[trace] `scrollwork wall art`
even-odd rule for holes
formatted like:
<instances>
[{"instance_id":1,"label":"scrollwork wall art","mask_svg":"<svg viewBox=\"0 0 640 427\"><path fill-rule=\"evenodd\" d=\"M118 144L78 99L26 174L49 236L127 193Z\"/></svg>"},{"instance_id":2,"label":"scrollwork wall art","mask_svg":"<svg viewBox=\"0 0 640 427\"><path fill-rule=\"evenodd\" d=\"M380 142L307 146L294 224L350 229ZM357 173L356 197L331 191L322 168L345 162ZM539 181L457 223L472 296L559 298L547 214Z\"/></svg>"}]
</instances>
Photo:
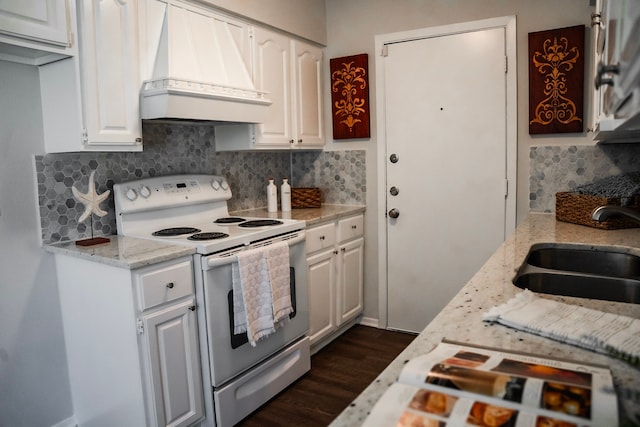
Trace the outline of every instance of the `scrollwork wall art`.
<instances>
[{"instance_id":1,"label":"scrollwork wall art","mask_svg":"<svg viewBox=\"0 0 640 427\"><path fill-rule=\"evenodd\" d=\"M585 26L577 26L532 33L528 33L529 51L529 134L570 133L582 132L584 123L584 52Z\"/></svg>"},{"instance_id":2,"label":"scrollwork wall art","mask_svg":"<svg viewBox=\"0 0 640 427\"><path fill-rule=\"evenodd\" d=\"M332 107L333 139L370 138L370 119L368 76L368 54L360 54L352 56L330 59Z\"/></svg>"}]
</instances>

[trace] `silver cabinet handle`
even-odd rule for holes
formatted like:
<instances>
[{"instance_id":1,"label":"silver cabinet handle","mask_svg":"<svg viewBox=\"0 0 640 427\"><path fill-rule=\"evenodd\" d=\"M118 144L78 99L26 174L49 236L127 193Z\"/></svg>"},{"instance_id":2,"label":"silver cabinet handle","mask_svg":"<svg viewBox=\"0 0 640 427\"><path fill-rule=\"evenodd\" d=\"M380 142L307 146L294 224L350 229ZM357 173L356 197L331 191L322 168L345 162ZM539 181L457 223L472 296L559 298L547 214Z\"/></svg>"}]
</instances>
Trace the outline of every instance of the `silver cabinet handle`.
<instances>
[{"instance_id":1,"label":"silver cabinet handle","mask_svg":"<svg viewBox=\"0 0 640 427\"><path fill-rule=\"evenodd\" d=\"M389 160L390 158L391 163L397 163L399 159L398 155L394 153L392 155L391 153Z\"/></svg>"},{"instance_id":2,"label":"silver cabinet handle","mask_svg":"<svg viewBox=\"0 0 640 427\"><path fill-rule=\"evenodd\" d=\"M393 218L394 219L399 217L399 210L395 208L392 208L388 213L389 217Z\"/></svg>"},{"instance_id":3,"label":"silver cabinet handle","mask_svg":"<svg viewBox=\"0 0 640 427\"><path fill-rule=\"evenodd\" d=\"M170 282L165 286L170 289L174 288L174 283L172 282Z\"/></svg>"},{"instance_id":4,"label":"silver cabinet handle","mask_svg":"<svg viewBox=\"0 0 640 427\"><path fill-rule=\"evenodd\" d=\"M398 187L394 186L392 186L389 191L392 196L397 196L399 194L399 190Z\"/></svg>"},{"instance_id":5,"label":"silver cabinet handle","mask_svg":"<svg viewBox=\"0 0 640 427\"><path fill-rule=\"evenodd\" d=\"M604 85L608 85L613 86L614 84L613 78L609 77L604 77L605 74L618 74L620 69L619 64L605 65L601 62L598 65L595 80L595 88L597 89Z\"/></svg>"}]
</instances>

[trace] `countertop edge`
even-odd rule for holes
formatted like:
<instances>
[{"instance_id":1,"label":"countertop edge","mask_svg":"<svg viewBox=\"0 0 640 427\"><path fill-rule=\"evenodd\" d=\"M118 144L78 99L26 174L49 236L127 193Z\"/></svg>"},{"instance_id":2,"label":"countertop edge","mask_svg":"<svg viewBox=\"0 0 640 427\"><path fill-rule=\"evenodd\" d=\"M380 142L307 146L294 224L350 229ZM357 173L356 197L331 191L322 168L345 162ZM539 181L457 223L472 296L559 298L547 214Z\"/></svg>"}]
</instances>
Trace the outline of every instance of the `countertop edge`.
<instances>
[{"instance_id":1,"label":"countertop edge","mask_svg":"<svg viewBox=\"0 0 640 427\"><path fill-rule=\"evenodd\" d=\"M231 215L244 216L250 216L263 218L286 219L293 219L305 222L308 227L365 212L367 207L363 205L348 205L324 204L318 208L293 209L289 212L268 212L266 208L258 208L235 211L230 213Z\"/></svg>"},{"instance_id":2,"label":"countertop edge","mask_svg":"<svg viewBox=\"0 0 640 427\"><path fill-rule=\"evenodd\" d=\"M195 249L184 246L169 244L165 244L150 240L115 235L105 236L111 240L107 243L85 247L76 245L75 241L61 242L42 245L46 252L84 259L125 269L134 269L194 254Z\"/></svg>"}]
</instances>

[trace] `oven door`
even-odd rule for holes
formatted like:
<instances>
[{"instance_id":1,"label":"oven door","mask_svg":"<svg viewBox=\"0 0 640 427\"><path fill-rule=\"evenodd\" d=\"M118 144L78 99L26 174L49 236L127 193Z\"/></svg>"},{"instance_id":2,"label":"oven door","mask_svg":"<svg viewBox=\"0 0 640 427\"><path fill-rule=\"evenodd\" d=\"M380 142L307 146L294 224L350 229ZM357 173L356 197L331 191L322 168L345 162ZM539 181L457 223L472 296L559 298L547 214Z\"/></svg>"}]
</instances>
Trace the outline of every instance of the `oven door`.
<instances>
[{"instance_id":1,"label":"oven door","mask_svg":"<svg viewBox=\"0 0 640 427\"><path fill-rule=\"evenodd\" d=\"M239 335L233 333L232 263L237 261L235 256L210 255L201 257L200 264L203 272L202 283L202 290L204 297L205 320L211 380L212 386L218 388L233 378L255 366L308 333L308 319L307 286L304 230L294 233L292 238L287 240L289 243L292 303L294 310L289 319L273 333L258 341L255 348L249 344L245 333ZM273 240L281 240L282 236Z\"/></svg>"}]
</instances>

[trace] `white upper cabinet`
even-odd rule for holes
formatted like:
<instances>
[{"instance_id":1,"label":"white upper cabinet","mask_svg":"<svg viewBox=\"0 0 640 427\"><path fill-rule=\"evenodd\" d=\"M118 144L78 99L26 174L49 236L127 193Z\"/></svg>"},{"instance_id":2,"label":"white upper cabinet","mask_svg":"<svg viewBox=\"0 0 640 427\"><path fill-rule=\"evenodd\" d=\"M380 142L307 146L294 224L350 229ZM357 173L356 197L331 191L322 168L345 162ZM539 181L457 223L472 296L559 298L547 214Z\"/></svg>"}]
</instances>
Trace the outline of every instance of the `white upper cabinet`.
<instances>
[{"instance_id":1,"label":"white upper cabinet","mask_svg":"<svg viewBox=\"0 0 640 427\"><path fill-rule=\"evenodd\" d=\"M0 0L0 60L4 60L35 65L39 65L50 62L75 53L71 48L73 40L68 16L73 16L73 8L69 8L68 0Z\"/></svg>"},{"instance_id":2,"label":"white upper cabinet","mask_svg":"<svg viewBox=\"0 0 640 427\"><path fill-rule=\"evenodd\" d=\"M296 139L293 144L299 148L322 147L324 143L324 126L322 110L322 65L323 55L322 50L311 45L298 41L293 42L294 50L294 75L295 83L294 96L296 112Z\"/></svg>"},{"instance_id":3,"label":"white upper cabinet","mask_svg":"<svg viewBox=\"0 0 640 427\"><path fill-rule=\"evenodd\" d=\"M96 2L81 2L78 11L79 16L82 94L83 105L86 111L87 144L141 147L141 123L139 109L140 84L137 0L109 0Z\"/></svg>"},{"instance_id":4,"label":"white upper cabinet","mask_svg":"<svg viewBox=\"0 0 640 427\"><path fill-rule=\"evenodd\" d=\"M139 108L139 99L141 79L139 61L138 16L138 2L133 0L78 1L79 56L40 67L41 91L46 152L90 151L142 151L141 122Z\"/></svg>"},{"instance_id":5,"label":"white upper cabinet","mask_svg":"<svg viewBox=\"0 0 640 427\"><path fill-rule=\"evenodd\" d=\"M636 0L602 0L597 2L596 11L593 17L593 31L595 90L593 100L593 127L596 140L618 142L640 142L640 36L640 3Z\"/></svg>"},{"instance_id":6,"label":"white upper cabinet","mask_svg":"<svg viewBox=\"0 0 640 427\"><path fill-rule=\"evenodd\" d=\"M320 48L263 28L254 28L254 52L255 82L257 89L267 93L271 102L267 116L262 124L241 124L221 125L216 127L216 150L223 151L262 149L308 149L321 148L325 145L322 100L322 81L323 52Z\"/></svg>"},{"instance_id":7,"label":"white upper cabinet","mask_svg":"<svg viewBox=\"0 0 640 427\"><path fill-rule=\"evenodd\" d=\"M257 125L258 139L255 144L266 147L289 147L291 142L294 138L293 117L292 104L293 100L291 83L292 79L292 63L291 40L284 35L259 28L255 28L255 44L256 84L258 88L268 93L272 103L268 111L268 115L264 123Z\"/></svg>"}]
</instances>

